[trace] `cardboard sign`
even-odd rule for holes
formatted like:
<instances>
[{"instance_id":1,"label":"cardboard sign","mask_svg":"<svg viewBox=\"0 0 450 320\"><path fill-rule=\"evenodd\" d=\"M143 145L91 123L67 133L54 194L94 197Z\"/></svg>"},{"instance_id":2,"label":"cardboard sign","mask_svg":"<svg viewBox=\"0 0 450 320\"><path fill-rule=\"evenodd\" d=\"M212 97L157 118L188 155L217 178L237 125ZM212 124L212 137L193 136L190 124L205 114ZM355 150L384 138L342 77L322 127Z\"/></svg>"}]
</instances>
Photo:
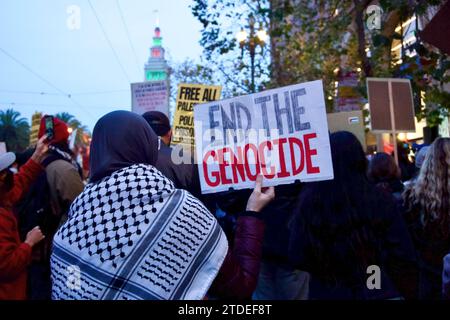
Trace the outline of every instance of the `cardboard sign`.
<instances>
[{"instance_id":1,"label":"cardboard sign","mask_svg":"<svg viewBox=\"0 0 450 320\"><path fill-rule=\"evenodd\" d=\"M361 110L357 111L343 112L331 113L327 114L329 132L332 133L339 131L348 131L354 134L358 139L362 145L364 150L366 149L365 127L364 126L363 112Z\"/></svg>"},{"instance_id":2,"label":"cardboard sign","mask_svg":"<svg viewBox=\"0 0 450 320\"><path fill-rule=\"evenodd\" d=\"M166 80L162 81L151 81L131 84L132 104L132 111L136 113L141 115L146 112L151 111L158 111L162 112L168 116L169 100L169 93L168 84Z\"/></svg>"},{"instance_id":3,"label":"cardboard sign","mask_svg":"<svg viewBox=\"0 0 450 320\"><path fill-rule=\"evenodd\" d=\"M209 193L233 189L254 188L256 178L259 173L264 176L264 186L269 186L292 183L298 180L303 182L333 179L333 172L322 81L313 81L220 101L197 105L194 108L196 149L202 193Z\"/></svg>"},{"instance_id":4,"label":"cardboard sign","mask_svg":"<svg viewBox=\"0 0 450 320\"><path fill-rule=\"evenodd\" d=\"M197 84L179 84L177 93L176 106L173 123L172 144L181 144L192 148L195 146L194 123L194 107L196 104L219 100L221 93L222 86L209 86Z\"/></svg>"},{"instance_id":5,"label":"cardboard sign","mask_svg":"<svg viewBox=\"0 0 450 320\"><path fill-rule=\"evenodd\" d=\"M409 79L385 78L367 78L367 85L371 124L371 130L376 133L399 132L415 132L414 107L413 102L411 85ZM392 120L391 114L394 115Z\"/></svg>"}]
</instances>

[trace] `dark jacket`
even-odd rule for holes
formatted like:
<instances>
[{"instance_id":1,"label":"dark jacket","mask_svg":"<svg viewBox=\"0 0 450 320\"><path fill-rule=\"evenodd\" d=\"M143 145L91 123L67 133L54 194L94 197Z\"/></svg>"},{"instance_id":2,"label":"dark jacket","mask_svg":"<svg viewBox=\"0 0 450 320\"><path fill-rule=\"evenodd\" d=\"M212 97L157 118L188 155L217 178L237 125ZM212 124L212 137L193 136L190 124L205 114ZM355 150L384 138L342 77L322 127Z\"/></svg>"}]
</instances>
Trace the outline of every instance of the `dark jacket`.
<instances>
[{"instance_id":1,"label":"dark jacket","mask_svg":"<svg viewBox=\"0 0 450 320\"><path fill-rule=\"evenodd\" d=\"M403 218L396 209L392 198L380 197L378 201L388 203L372 221L366 221L367 225L358 227L371 228L376 225L380 226L374 231L377 236L376 243L371 245L379 251L378 260L374 264L380 267L381 275L381 289L368 290L367 281L370 274L367 273L367 266L363 266L358 270L359 263L352 260L352 244L348 242L346 238L352 230L348 230L333 241L333 254L330 259L341 259L344 263L330 261L328 268L332 268L333 280L330 279L329 274L322 274L317 270L324 270L323 262L318 259L314 249L316 244L312 244L304 230L310 230L311 226L303 226L304 220L300 219L295 227L303 232L297 232L293 234L290 244L290 256L293 262L298 268L311 273L310 288L310 299L388 299L402 296L406 298L415 298L417 289L417 277L416 254ZM367 252L361 252L363 256Z\"/></svg>"},{"instance_id":2,"label":"dark jacket","mask_svg":"<svg viewBox=\"0 0 450 320\"><path fill-rule=\"evenodd\" d=\"M374 181L374 183L378 190L379 190L387 196L392 195L395 201L397 208L402 212L404 211L402 194L405 188L401 180L399 179L389 179L385 180L382 180Z\"/></svg>"},{"instance_id":3,"label":"dark jacket","mask_svg":"<svg viewBox=\"0 0 450 320\"><path fill-rule=\"evenodd\" d=\"M263 260L275 262L275 263L286 266L290 266L288 255L288 251L290 235L290 230L288 226L289 222L291 219L301 187L300 184L291 184L287 185L282 185L275 187L276 198L263 209L261 213L266 224L266 228L264 236L262 256Z\"/></svg>"},{"instance_id":4,"label":"dark jacket","mask_svg":"<svg viewBox=\"0 0 450 320\"><path fill-rule=\"evenodd\" d=\"M172 181L177 189L183 189L188 191L197 198L201 199L201 191L199 178L197 165L192 160L192 163L183 163L177 164L173 162L172 155L173 149L160 141L158 156L155 166L161 173Z\"/></svg>"},{"instance_id":5,"label":"dark jacket","mask_svg":"<svg viewBox=\"0 0 450 320\"><path fill-rule=\"evenodd\" d=\"M20 242L18 227L16 218L12 211L12 207L23 195L28 189L31 184L38 176L43 168L32 160L29 160L14 177L14 186L12 190L5 194L0 194L0 300L22 300L26 299L27 268L31 261L31 248L28 244Z\"/></svg>"},{"instance_id":6,"label":"dark jacket","mask_svg":"<svg viewBox=\"0 0 450 320\"><path fill-rule=\"evenodd\" d=\"M431 222L425 227L422 222L422 208L419 206L415 206L405 213L405 218L416 249L418 253L419 259L420 274L421 276L419 298L424 299L440 299L442 291L442 283L443 261L444 257L450 252L450 235L448 231L445 235L440 226Z\"/></svg>"},{"instance_id":7,"label":"dark jacket","mask_svg":"<svg viewBox=\"0 0 450 320\"><path fill-rule=\"evenodd\" d=\"M225 299L229 298L236 299L250 299L252 294L256 287L259 273L261 257L262 241L264 233L264 223L258 213L247 212L237 219L237 224L233 247L230 246L226 257L209 291L209 295Z\"/></svg>"}]
</instances>

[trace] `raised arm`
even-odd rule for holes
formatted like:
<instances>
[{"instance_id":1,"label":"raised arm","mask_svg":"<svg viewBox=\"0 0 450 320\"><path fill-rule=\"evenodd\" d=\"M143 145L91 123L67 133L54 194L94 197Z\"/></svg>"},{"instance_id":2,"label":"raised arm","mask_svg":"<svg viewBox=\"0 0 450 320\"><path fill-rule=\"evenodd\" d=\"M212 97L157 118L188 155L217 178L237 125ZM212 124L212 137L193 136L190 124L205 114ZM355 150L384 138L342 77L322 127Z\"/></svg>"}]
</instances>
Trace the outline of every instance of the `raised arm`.
<instances>
[{"instance_id":1,"label":"raised arm","mask_svg":"<svg viewBox=\"0 0 450 320\"><path fill-rule=\"evenodd\" d=\"M261 186L262 182L262 176L258 176L255 188L248 201L247 206L247 211L238 218L234 244L234 248L229 250L220 270L211 287L210 293L221 298L249 299L256 287L259 273L264 232L264 223L259 216L259 212L273 199L275 195L273 187L262 190Z\"/></svg>"}]
</instances>

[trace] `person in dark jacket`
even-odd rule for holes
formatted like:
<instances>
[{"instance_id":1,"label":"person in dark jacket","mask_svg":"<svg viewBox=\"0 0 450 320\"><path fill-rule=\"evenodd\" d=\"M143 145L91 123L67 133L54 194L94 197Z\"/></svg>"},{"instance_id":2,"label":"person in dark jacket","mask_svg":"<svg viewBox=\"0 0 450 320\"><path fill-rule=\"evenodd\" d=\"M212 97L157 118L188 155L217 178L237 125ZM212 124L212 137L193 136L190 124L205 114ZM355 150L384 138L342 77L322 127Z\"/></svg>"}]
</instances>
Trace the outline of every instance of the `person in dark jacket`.
<instances>
[{"instance_id":1,"label":"person in dark jacket","mask_svg":"<svg viewBox=\"0 0 450 320\"><path fill-rule=\"evenodd\" d=\"M450 138L438 138L433 142L428 151L418 177L406 188L404 195L406 212L405 217L416 248L419 253L420 263L420 299L440 299L442 295L442 281L443 257L450 252L450 179L449 171L450 165Z\"/></svg>"},{"instance_id":2,"label":"person in dark jacket","mask_svg":"<svg viewBox=\"0 0 450 320\"><path fill-rule=\"evenodd\" d=\"M197 166L191 158L190 163L179 163L178 158L176 164L174 161L176 155L170 145L172 135L172 131L168 117L164 113L157 111L150 111L143 114L143 117L158 136L160 140L159 145L158 159L155 167L174 183L176 187L191 192L194 196L198 197L201 195L199 178Z\"/></svg>"},{"instance_id":3,"label":"person in dark jacket","mask_svg":"<svg viewBox=\"0 0 450 320\"><path fill-rule=\"evenodd\" d=\"M27 297L26 293L27 281L27 268L31 261L31 251L34 246L41 241L44 237L39 227L35 227L28 233L24 242L20 242L17 220L13 213L12 208L27 191L32 182L36 179L43 169L40 164L49 146L44 141L46 137L42 137L38 142L36 150L29 160L22 166L17 174L13 174L8 167L14 163L15 157L13 153L8 153L0 156L0 300L25 300Z\"/></svg>"},{"instance_id":4,"label":"person in dark jacket","mask_svg":"<svg viewBox=\"0 0 450 320\"><path fill-rule=\"evenodd\" d=\"M403 201L402 194L404 190L404 186L400 178L401 177L400 170L396 164L393 157L383 152L377 152L371 159L368 166L368 175L369 181L375 184L381 191L392 195L396 201L396 202L400 210L402 207Z\"/></svg>"},{"instance_id":5,"label":"person in dark jacket","mask_svg":"<svg viewBox=\"0 0 450 320\"><path fill-rule=\"evenodd\" d=\"M405 224L397 209L393 199L378 191L368 180L366 175L367 161L360 143L352 133L343 131L331 134L330 139L334 173L334 180L306 183L300 195L293 219L290 225L292 229L289 250L292 263L302 270L308 271L311 275L309 290L309 299L378 299L415 298L417 279L416 254ZM373 268L378 270L375 275L375 287L367 285Z\"/></svg>"},{"instance_id":6,"label":"person in dark jacket","mask_svg":"<svg viewBox=\"0 0 450 320\"><path fill-rule=\"evenodd\" d=\"M273 201L261 212L266 224L266 228L263 245L261 269L257 287L253 295L253 300L303 300L308 299L309 273L297 269L290 263L288 253L290 234L288 223L291 218L295 208L296 200L301 191L301 183L295 183L293 184L276 186L275 191L278 197Z\"/></svg>"},{"instance_id":7,"label":"person in dark jacket","mask_svg":"<svg viewBox=\"0 0 450 320\"><path fill-rule=\"evenodd\" d=\"M409 149L408 145L401 141L397 141L398 159L399 166L401 175L400 179L404 182L409 180L413 178L415 174L416 170L416 168L414 164L409 160Z\"/></svg>"}]
</instances>

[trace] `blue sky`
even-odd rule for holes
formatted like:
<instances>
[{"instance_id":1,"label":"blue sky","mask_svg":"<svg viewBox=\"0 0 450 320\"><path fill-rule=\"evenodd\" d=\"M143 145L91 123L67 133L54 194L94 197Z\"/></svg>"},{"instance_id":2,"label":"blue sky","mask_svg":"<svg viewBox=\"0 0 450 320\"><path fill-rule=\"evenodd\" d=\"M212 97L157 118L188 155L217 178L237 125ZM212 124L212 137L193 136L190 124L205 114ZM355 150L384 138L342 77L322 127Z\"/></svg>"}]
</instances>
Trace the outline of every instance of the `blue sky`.
<instances>
[{"instance_id":1,"label":"blue sky","mask_svg":"<svg viewBox=\"0 0 450 320\"><path fill-rule=\"evenodd\" d=\"M38 74L38 77L0 51L0 107L4 109L12 107L29 120L35 111L51 114L65 111L74 115L92 130L99 117L113 110L130 108L130 88L128 78L132 82L143 81L144 74L143 67L149 56L149 50L157 17L159 17L166 55L176 62L189 58L199 60L202 48L199 44L201 25L192 15L189 7L191 0L118 0L129 31L131 41L135 49L137 61L128 40L116 0L90 0L123 67L118 62L103 33L87 0L0 0L0 48ZM80 8L80 29L71 30L67 25L70 14L66 11L73 4ZM71 99L63 94L72 94Z\"/></svg>"}]
</instances>

